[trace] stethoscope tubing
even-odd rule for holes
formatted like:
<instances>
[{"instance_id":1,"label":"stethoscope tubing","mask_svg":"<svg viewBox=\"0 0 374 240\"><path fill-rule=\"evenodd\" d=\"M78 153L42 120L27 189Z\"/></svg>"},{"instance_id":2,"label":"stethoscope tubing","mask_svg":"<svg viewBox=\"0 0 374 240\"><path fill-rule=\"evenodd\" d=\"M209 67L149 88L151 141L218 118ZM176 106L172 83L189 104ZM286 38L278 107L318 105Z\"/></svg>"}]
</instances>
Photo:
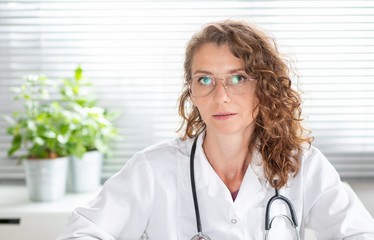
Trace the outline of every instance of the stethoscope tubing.
<instances>
[{"instance_id":1,"label":"stethoscope tubing","mask_svg":"<svg viewBox=\"0 0 374 240\"><path fill-rule=\"evenodd\" d=\"M276 200L280 200L287 204L290 211L291 217L291 221L292 225L295 229L298 225L297 218L293 206L289 200L285 197L279 194L279 190L277 189L275 189L275 194L268 202L266 207L265 216L265 230L270 230L271 226L270 214L270 210L272 203Z\"/></svg>"},{"instance_id":2,"label":"stethoscope tubing","mask_svg":"<svg viewBox=\"0 0 374 240\"><path fill-rule=\"evenodd\" d=\"M196 136L193 143L191 150L190 159L190 171L191 185L193 198L195 213L197 226L197 230L200 235L202 232L202 228L199 210L197 195L196 188L194 172L194 161L196 149L196 145L198 137L199 136Z\"/></svg>"}]
</instances>

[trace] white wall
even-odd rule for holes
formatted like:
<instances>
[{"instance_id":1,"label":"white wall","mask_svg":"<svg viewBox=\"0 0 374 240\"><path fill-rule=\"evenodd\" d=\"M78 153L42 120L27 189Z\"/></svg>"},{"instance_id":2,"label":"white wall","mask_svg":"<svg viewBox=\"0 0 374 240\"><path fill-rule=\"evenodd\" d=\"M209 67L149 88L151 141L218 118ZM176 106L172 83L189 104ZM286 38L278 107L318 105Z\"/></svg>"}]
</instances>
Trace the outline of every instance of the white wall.
<instances>
[{"instance_id":1,"label":"white wall","mask_svg":"<svg viewBox=\"0 0 374 240\"><path fill-rule=\"evenodd\" d=\"M367 180L346 180L346 182L348 182L359 198L365 206L371 215L374 216L374 179L369 179Z\"/></svg>"}]
</instances>

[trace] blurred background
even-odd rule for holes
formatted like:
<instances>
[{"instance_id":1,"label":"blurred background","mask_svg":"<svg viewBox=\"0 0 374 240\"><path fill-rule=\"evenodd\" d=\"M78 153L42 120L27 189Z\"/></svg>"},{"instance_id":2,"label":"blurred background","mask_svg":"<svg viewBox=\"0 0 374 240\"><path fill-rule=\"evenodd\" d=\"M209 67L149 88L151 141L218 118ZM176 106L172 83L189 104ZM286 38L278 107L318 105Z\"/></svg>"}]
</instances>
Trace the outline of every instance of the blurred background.
<instances>
[{"instance_id":1,"label":"blurred background","mask_svg":"<svg viewBox=\"0 0 374 240\"><path fill-rule=\"evenodd\" d=\"M177 101L183 82L183 71L184 49L189 38L206 23L226 19L239 19L251 22L265 31L271 38L275 38L280 51L297 71L297 75L292 75L294 83L302 90L305 125L312 130L312 134L315 138L314 145L320 149L337 169L344 180L350 182L355 190L365 189L360 195L367 198L374 187L374 109L374 1L305 0L223 1L104 1L70 0L30 1L26 0L10 1L1 0L0 5L0 116L7 115L21 107L21 103L13 101L13 94L9 89L20 84L23 76L30 73L46 75L50 79L57 82L64 78L73 77L74 70L79 64L84 70L84 76L93 83L93 91L102 107L121 111L121 116L115 121L120 137L113 145L113 155L105 160L102 175L103 181L118 171L135 152L149 145L176 137L180 121L177 111ZM6 133L7 123L0 119L0 183L22 182L24 178L23 168L15 160L6 157L11 139Z\"/></svg>"},{"instance_id":2,"label":"blurred background","mask_svg":"<svg viewBox=\"0 0 374 240\"><path fill-rule=\"evenodd\" d=\"M226 19L242 19L254 23L276 39L280 52L296 66L299 78L294 77L294 83L299 82L299 88L303 91L305 123L315 138L314 144L327 156L343 177L354 178L374 177L374 1L159 1L29 1L0 1L0 115L8 115L22 104L13 100L14 94L9 90L13 86L18 86L25 74L45 74L50 79L58 81L73 76L75 68L80 64L84 70L84 74L92 83L100 105L121 112L121 117L115 121L122 139L115 143L114 156L105 162L103 177L109 177L115 172L137 151L151 144L175 137L180 122L177 112L177 101L183 82L183 71L184 49L189 38L205 23ZM10 137L5 134L7 122L0 120L0 179L22 179L23 169L7 159L6 152L10 145Z\"/></svg>"}]
</instances>

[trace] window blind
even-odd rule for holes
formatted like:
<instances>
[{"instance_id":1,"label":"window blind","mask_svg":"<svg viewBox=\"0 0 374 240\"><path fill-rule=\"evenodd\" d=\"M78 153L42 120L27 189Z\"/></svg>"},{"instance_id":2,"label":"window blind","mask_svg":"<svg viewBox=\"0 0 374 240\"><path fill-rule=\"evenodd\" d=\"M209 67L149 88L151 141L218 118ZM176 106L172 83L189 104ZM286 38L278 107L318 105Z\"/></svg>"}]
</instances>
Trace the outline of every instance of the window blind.
<instances>
[{"instance_id":1,"label":"window blind","mask_svg":"<svg viewBox=\"0 0 374 240\"><path fill-rule=\"evenodd\" d=\"M22 105L14 100L9 88L20 84L22 76L30 73L43 74L54 81L73 76L73 71L80 63L83 68L85 77L92 81L99 105L111 110L121 110L121 116L115 123L119 130L121 139L113 144L114 155L104 163L103 177L107 178L117 171L136 152L149 145L176 137L175 130L179 127L180 120L177 114L177 101L182 85L184 49L189 38L206 23L226 19L244 19L257 25L276 39L281 52L294 62L300 76L295 82L300 82L304 101L303 105L306 126L310 128L315 139L314 144L327 156L343 177L374 177L374 1L197 1L90 1L86 0L54 1L41 1L13 0L15 1L0 1L0 116L8 115ZM4 133L8 123L0 120L0 179L20 179L24 178L22 167L13 159L7 159L6 152L12 139Z\"/></svg>"}]
</instances>

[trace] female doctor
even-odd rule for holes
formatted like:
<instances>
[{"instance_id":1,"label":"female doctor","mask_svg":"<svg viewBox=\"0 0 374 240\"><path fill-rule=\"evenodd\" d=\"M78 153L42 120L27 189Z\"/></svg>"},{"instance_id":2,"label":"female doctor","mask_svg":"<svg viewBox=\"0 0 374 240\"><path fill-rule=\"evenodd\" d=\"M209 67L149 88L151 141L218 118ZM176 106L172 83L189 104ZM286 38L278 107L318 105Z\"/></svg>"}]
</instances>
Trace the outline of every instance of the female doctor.
<instances>
[{"instance_id":1,"label":"female doctor","mask_svg":"<svg viewBox=\"0 0 374 240\"><path fill-rule=\"evenodd\" d=\"M234 239L304 239L305 227L314 230L317 239L374 239L374 221L353 192L345 187L336 171L319 150L311 146L311 138L306 136L301 123L300 95L291 86L288 68L270 38L246 22L224 21L207 25L192 37L187 46L184 66L185 72L185 88L179 100L179 112L184 121L183 137L150 147L135 154L125 165L122 170L107 181L98 197L86 206L77 208L72 215L66 229L59 239L72 239L139 240L143 235L155 240L166 239L172 240L201 239L223 240Z\"/></svg>"}]
</instances>

